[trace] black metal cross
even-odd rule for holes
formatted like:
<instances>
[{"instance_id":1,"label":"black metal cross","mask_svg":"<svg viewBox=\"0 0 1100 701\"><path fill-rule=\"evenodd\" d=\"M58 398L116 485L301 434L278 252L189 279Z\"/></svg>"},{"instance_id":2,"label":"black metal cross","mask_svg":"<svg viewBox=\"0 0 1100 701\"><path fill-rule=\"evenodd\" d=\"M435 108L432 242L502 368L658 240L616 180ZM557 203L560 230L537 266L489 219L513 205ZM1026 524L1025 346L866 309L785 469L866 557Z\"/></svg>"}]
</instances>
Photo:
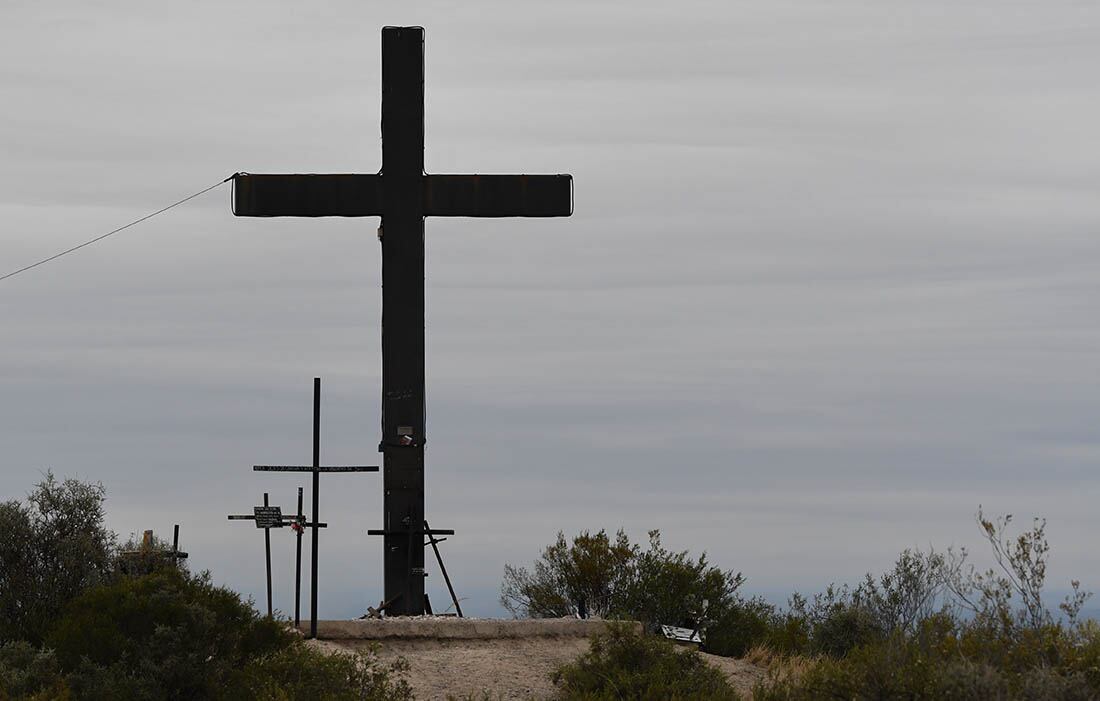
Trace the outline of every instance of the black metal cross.
<instances>
[{"instance_id":1,"label":"black metal cross","mask_svg":"<svg viewBox=\"0 0 1100 701\"><path fill-rule=\"evenodd\" d=\"M234 178L234 213L238 216L382 216L379 232L382 248L382 436L379 448L384 455L384 565L385 599L394 601L388 612L398 615L420 615L424 609L424 543L419 536L410 558L405 546L424 521L425 368L424 357L424 216L507 217L542 217L569 216L572 212L572 177L568 175L433 175L424 173L424 30L420 27L384 27L382 33L382 170L376 174L292 175L239 175Z\"/></svg>"},{"instance_id":2,"label":"black metal cross","mask_svg":"<svg viewBox=\"0 0 1100 701\"><path fill-rule=\"evenodd\" d=\"M269 495L266 491L263 495L263 506L253 507L253 514L228 514L228 520L253 520L257 529L264 529L265 543L267 611L269 617L273 615L272 596L270 528L280 528L286 524L282 515L280 507L269 505Z\"/></svg>"},{"instance_id":3,"label":"black metal cross","mask_svg":"<svg viewBox=\"0 0 1100 701\"><path fill-rule=\"evenodd\" d=\"M321 473L344 473L375 472L379 470L378 466L320 466L320 378L314 378L313 425L313 464L309 466L294 465L290 466L258 465L253 467L254 471L267 472L288 472L295 473L308 472L312 473L312 516L313 522L302 524L311 528L311 612L310 637L315 638L317 629L318 571L318 528L326 525L317 522L319 513L319 477ZM300 494L299 489L299 515L301 511ZM298 616L296 603L296 624ZM300 558L300 538L298 552Z\"/></svg>"}]
</instances>

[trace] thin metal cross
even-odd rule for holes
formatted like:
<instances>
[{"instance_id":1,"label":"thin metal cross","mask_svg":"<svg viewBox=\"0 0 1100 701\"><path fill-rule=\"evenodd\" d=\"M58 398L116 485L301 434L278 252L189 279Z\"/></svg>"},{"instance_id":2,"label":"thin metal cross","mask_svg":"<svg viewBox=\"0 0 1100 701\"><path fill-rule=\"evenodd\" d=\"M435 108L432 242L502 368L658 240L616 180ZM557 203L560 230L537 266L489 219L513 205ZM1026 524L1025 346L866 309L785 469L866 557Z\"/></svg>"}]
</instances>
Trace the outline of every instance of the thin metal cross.
<instances>
[{"instance_id":1,"label":"thin metal cross","mask_svg":"<svg viewBox=\"0 0 1100 701\"><path fill-rule=\"evenodd\" d=\"M270 528L280 528L286 524L281 513L281 507L269 505L269 495L266 491L263 495L263 506L253 507L253 514L228 514L228 520L254 520L256 528L264 529L265 543L267 611L269 617L273 615L270 533Z\"/></svg>"},{"instance_id":2,"label":"thin metal cross","mask_svg":"<svg viewBox=\"0 0 1100 701\"><path fill-rule=\"evenodd\" d=\"M554 217L572 214L572 176L566 175L437 175L424 172L424 30L420 27L385 27L382 31L382 169L378 174L278 175L240 174L234 178L234 213L238 216L337 216L354 217L381 216L382 276L382 435L384 507L383 512L385 601L393 601L387 612L396 615L418 615L424 612L424 528L425 363L424 262L424 216L503 217ZM415 547L407 553L406 544L415 540Z\"/></svg>"},{"instance_id":3,"label":"thin metal cross","mask_svg":"<svg viewBox=\"0 0 1100 701\"><path fill-rule=\"evenodd\" d=\"M321 383L320 378L314 378L313 425L313 464L309 466L293 465L286 466L258 465L253 467L254 471L265 472L286 472L295 473L308 472L312 473L312 522L301 524L311 528L311 609L310 638L316 638L317 627L318 591L318 528L327 525L319 523L319 477L321 473L345 473L378 472L379 466L320 466L320 399ZM301 511L301 492L299 488L299 515ZM300 559L300 537L299 539L298 553ZM296 602L296 625L298 616Z\"/></svg>"}]
</instances>

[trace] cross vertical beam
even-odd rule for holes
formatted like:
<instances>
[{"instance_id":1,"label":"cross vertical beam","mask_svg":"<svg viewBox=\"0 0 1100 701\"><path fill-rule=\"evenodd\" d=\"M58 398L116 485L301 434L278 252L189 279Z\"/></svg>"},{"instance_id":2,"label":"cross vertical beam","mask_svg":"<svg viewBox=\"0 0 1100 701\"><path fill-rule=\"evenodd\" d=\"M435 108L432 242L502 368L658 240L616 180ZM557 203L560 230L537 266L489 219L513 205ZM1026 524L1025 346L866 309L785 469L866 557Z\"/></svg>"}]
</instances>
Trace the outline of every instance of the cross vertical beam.
<instances>
[{"instance_id":1,"label":"cross vertical beam","mask_svg":"<svg viewBox=\"0 0 1100 701\"><path fill-rule=\"evenodd\" d=\"M424 517L425 375L424 260L424 225L422 184L424 165L424 33L421 27L385 27L382 33L382 173L383 189L381 242L382 256L382 434L384 510L384 600L396 599L387 611L392 615L418 615L423 613L424 586L424 547L411 548L412 532L421 530Z\"/></svg>"},{"instance_id":2,"label":"cross vertical beam","mask_svg":"<svg viewBox=\"0 0 1100 701\"><path fill-rule=\"evenodd\" d=\"M271 546L270 539L270 528L264 528L265 548L266 574L267 610L269 618L273 615L272 596ZM269 495L266 491L263 495L263 506L269 507Z\"/></svg>"},{"instance_id":3,"label":"cross vertical beam","mask_svg":"<svg viewBox=\"0 0 1100 701\"><path fill-rule=\"evenodd\" d=\"M255 522L256 527L264 530L264 537L267 607L267 617L273 616L272 577L270 528L280 528L286 524L278 506L271 506L269 502L269 495L266 491L263 495L263 507L253 507L253 514L228 514L228 520L251 520ZM178 555L187 556L184 552Z\"/></svg>"},{"instance_id":4,"label":"cross vertical beam","mask_svg":"<svg viewBox=\"0 0 1100 701\"><path fill-rule=\"evenodd\" d=\"M311 533L311 608L310 639L316 639L318 589L318 555L319 533L317 525L319 521L319 471L320 463L319 459L320 449L320 378L315 376L314 381L313 416L312 509L312 519L314 524Z\"/></svg>"},{"instance_id":5,"label":"cross vertical beam","mask_svg":"<svg viewBox=\"0 0 1100 701\"><path fill-rule=\"evenodd\" d=\"M294 623L296 630L300 625L301 583L301 559L303 528L301 524L304 520L303 511L303 488L299 486L297 492L297 511L295 521L296 558L295 573L295 604Z\"/></svg>"}]
</instances>

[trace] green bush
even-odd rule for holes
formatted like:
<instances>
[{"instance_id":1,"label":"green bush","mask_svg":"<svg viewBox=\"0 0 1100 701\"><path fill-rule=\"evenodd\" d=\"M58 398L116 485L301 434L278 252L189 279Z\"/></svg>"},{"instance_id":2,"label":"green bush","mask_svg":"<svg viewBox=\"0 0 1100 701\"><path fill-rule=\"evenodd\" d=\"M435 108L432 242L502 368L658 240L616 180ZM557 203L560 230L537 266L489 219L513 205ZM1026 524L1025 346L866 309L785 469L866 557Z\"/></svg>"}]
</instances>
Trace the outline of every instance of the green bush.
<instances>
[{"instance_id":1,"label":"green bush","mask_svg":"<svg viewBox=\"0 0 1100 701\"><path fill-rule=\"evenodd\" d=\"M825 698L846 699L911 699L945 700L1008 699L1008 687L1004 678L992 667L956 659L946 660L928 660L908 648L884 644L853 649L844 659L822 658L799 678L755 687L753 697L758 701L814 701Z\"/></svg>"},{"instance_id":2,"label":"green bush","mask_svg":"<svg viewBox=\"0 0 1100 701\"><path fill-rule=\"evenodd\" d=\"M655 530L649 533L649 547L645 550L639 550L632 562L620 607L615 613L618 617L641 621L650 631L656 631L663 624L694 628L700 624L721 617L738 604L736 593L744 580L740 575L711 566L705 553L693 559L687 551L673 552L663 547L659 532Z\"/></svg>"},{"instance_id":3,"label":"green bush","mask_svg":"<svg viewBox=\"0 0 1100 701\"><path fill-rule=\"evenodd\" d=\"M412 701L411 689L403 676L407 670L407 664L401 661L382 666L371 653L327 654L299 642L256 660L245 668L240 677L240 698L286 700L295 699L327 701Z\"/></svg>"},{"instance_id":4,"label":"green bush","mask_svg":"<svg viewBox=\"0 0 1100 701\"><path fill-rule=\"evenodd\" d=\"M705 632L705 650L709 653L725 656L742 657L753 647L769 638L778 624L775 607L760 599L752 599L745 601L735 601L711 622Z\"/></svg>"},{"instance_id":5,"label":"green bush","mask_svg":"<svg viewBox=\"0 0 1100 701\"><path fill-rule=\"evenodd\" d=\"M500 601L515 616L558 617L576 614L582 602L590 615L640 621L653 632L662 624L691 627L723 617L740 604L735 593L744 581L741 575L719 569L709 563L705 554L693 559L687 551L673 552L663 547L658 530L649 532L649 548L643 550L619 530L613 542L603 530L593 535L585 531L569 541L559 532L556 542L546 548L530 570L506 565Z\"/></svg>"},{"instance_id":6,"label":"green bush","mask_svg":"<svg viewBox=\"0 0 1100 701\"><path fill-rule=\"evenodd\" d=\"M68 698L68 689L55 655L50 650L39 650L23 640L0 645L0 699L61 699Z\"/></svg>"},{"instance_id":7,"label":"green bush","mask_svg":"<svg viewBox=\"0 0 1100 701\"><path fill-rule=\"evenodd\" d=\"M234 591L212 585L209 574L192 575L162 554L167 545L155 540L146 547L133 539L116 557L115 536L103 527L104 487L70 480L59 482L49 473L22 504L15 501L0 503L0 622L0 701L62 699L117 701L156 699L371 700L412 698L401 664L380 665L372 655L326 654L308 646L283 623L259 614Z\"/></svg>"},{"instance_id":8,"label":"green bush","mask_svg":"<svg viewBox=\"0 0 1100 701\"><path fill-rule=\"evenodd\" d=\"M558 688L556 697L564 701L641 700L692 699L720 701L738 699L737 695L721 672L707 664L696 651L676 647L664 639L638 633L626 624L610 625L608 633L593 637L590 650L571 663L560 667L554 674L554 681Z\"/></svg>"},{"instance_id":9,"label":"green bush","mask_svg":"<svg viewBox=\"0 0 1100 701\"><path fill-rule=\"evenodd\" d=\"M47 637L75 697L83 699L326 699L411 699L401 665L384 667L367 655L326 654L307 646L283 623L261 615L233 591L212 585L208 573L195 576L173 568L162 568L142 577L120 577L111 583L89 589L70 603Z\"/></svg>"},{"instance_id":10,"label":"green bush","mask_svg":"<svg viewBox=\"0 0 1100 701\"><path fill-rule=\"evenodd\" d=\"M843 658L822 657L800 677L759 685L754 691L754 698L760 701L808 701L822 698L867 699L958 700L985 699L1058 700L1095 699L1100 691L1090 681L1086 673L1075 669L1069 658L1059 665L1027 665L1016 667L995 664L989 660L968 657L959 653L952 635L941 639L908 637L896 634L891 638L851 649ZM1055 645L1070 643L1070 635L1063 631ZM1015 650L1023 657L1033 657L1037 650Z\"/></svg>"},{"instance_id":11,"label":"green bush","mask_svg":"<svg viewBox=\"0 0 1100 701\"><path fill-rule=\"evenodd\" d=\"M102 669L111 670L110 677L134 680L160 698L213 698L243 663L252 658L275 652L290 645L292 634L276 621L262 617L233 591L212 585L208 574L193 576L168 568L143 577L121 577L111 583L88 590L73 600L47 636L47 645L54 649L62 666L80 677L72 683L75 688L94 687L102 683Z\"/></svg>"},{"instance_id":12,"label":"green bush","mask_svg":"<svg viewBox=\"0 0 1100 701\"><path fill-rule=\"evenodd\" d=\"M841 603L830 608L813 628L812 647L813 652L836 657L842 657L855 648L864 645L870 644L882 638L883 634L871 612L861 606L845 603Z\"/></svg>"},{"instance_id":13,"label":"green bush","mask_svg":"<svg viewBox=\"0 0 1100 701\"><path fill-rule=\"evenodd\" d=\"M975 699L1068 700L1100 698L1100 625L1078 621L1078 612L1089 596L1073 581L1073 592L1061 606L1066 621L1057 623L1042 601L1048 548L1042 520L1036 519L1029 530L1015 537L1006 533L1012 517L988 520L979 511L978 522L993 550L996 567L981 572L967 564L965 550L945 556L903 554L892 572L877 582L869 577L855 591L831 588L809 605L797 596L786 615L788 626L801 619L810 633L803 649L824 654L798 674L777 677L754 690L755 699L797 701L821 698L870 699Z\"/></svg>"},{"instance_id":14,"label":"green bush","mask_svg":"<svg viewBox=\"0 0 1100 701\"><path fill-rule=\"evenodd\" d=\"M570 543L560 531L555 543L546 547L531 570L506 565L500 600L503 606L515 615L529 617L562 617L574 615L582 605L590 615L607 616L621 608L621 599L630 575L631 563L637 554L637 546L631 544L623 531L618 532L613 543L605 530L593 534L586 531L574 537Z\"/></svg>"},{"instance_id":15,"label":"green bush","mask_svg":"<svg viewBox=\"0 0 1100 701\"><path fill-rule=\"evenodd\" d=\"M104 490L102 485L83 483L70 479L59 482L48 472L44 480L37 484L24 505L15 500L0 503L0 610L0 641L26 640L36 645L40 644L46 631L67 602L88 587L104 581L110 574L114 535L104 527Z\"/></svg>"},{"instance_id":16,"label":"green bush","mask_svg":"<svg viewBox=\"0 0 1100 701\"><path fill-rule=\"evenodd\" d=\"M796 593L789 598L787 609L782 611L775 610L768 619L768 628L762 640L756 641L776 653L789 656L807 654L811 648L812 630L811 622L806 612L807 603L804 597Z\"/></svg>"}]
</instances>

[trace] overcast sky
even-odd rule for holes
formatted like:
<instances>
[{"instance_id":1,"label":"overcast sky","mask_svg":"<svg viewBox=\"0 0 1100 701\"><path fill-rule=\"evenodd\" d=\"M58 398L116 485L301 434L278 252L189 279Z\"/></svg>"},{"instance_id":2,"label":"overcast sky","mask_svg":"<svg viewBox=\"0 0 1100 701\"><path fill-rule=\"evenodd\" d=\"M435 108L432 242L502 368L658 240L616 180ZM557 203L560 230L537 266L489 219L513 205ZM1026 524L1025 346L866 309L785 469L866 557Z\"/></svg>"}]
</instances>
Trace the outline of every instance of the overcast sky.
<instances>
[{"instance_id":1,"label":"overcast sky","mask_svg":"<svg viewBox=\"0 0 1100 701\"><path fill-rule=\"evenodd\" d=\"M672 547L707 551L717 565L745 572L748 592L780 596L885 569L903 547L969 545L982 557L974 511L1048 516L1054 589L1074 578L1100 589L1096 536L1100 521L1100 94L1100 9L1095 2L977 0L700 2L46 2L4 0L0 18L0 275L109 230L238 172L369 172L380 168L380 27L413 23L426 27L426 162L429 172L571 172L575 179L575 216L548 220L429 219L427 226L428 512L433 526L459 531L443 548L468 612L493 615L503 564L530 562L557 531L624 527L637 540L656 527ZM110 525L122 535L180 524L192 567L263 600L262 537L249 525L224 520L258 503L264 490L289 511L300 477L252 474L251 464L309 462L312 377L323 376L323 462L379 462L380 258L375 219L234 219L227 185L162 216L0 285L0 498L21 498L47 469L106 485ZM322 478L322 617L356 616L381 598L381 544L363 533L382 524L379 474ZM276 532L276 607L291 610L292 537ZM438 609L446 594L434 571L428 587Z\"/></svg>"}]
</instances>

